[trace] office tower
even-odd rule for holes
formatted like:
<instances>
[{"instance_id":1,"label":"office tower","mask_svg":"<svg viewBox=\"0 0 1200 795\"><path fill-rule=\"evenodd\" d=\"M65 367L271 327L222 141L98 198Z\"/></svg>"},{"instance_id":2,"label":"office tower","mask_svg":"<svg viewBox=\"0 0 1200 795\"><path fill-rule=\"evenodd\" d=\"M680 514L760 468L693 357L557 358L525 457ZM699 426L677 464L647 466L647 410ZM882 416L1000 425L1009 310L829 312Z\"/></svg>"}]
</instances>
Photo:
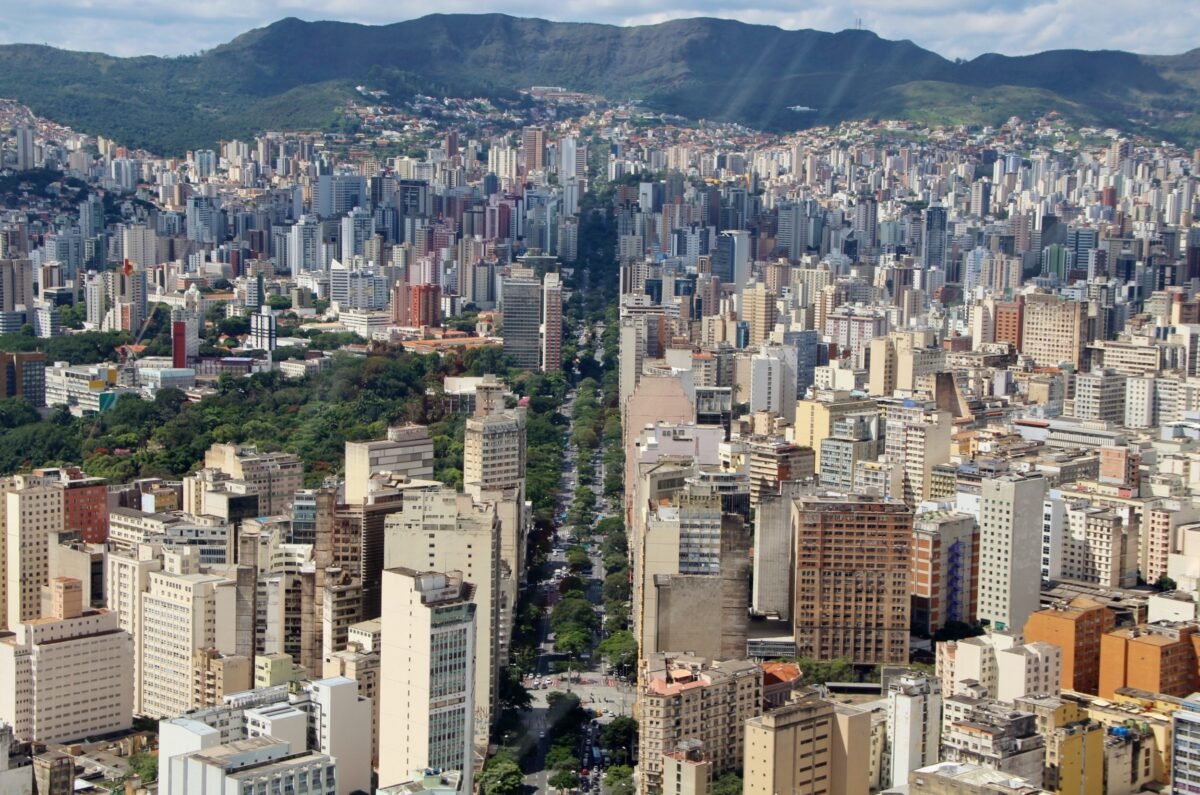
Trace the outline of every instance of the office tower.
<instances>
[{"instance_id":1,"label":"office tower","mask_svg":"<svg viewBox=\"0 0 1200 795\"><path fill-rule=\"evenodd\" d=\"M804 498L798 501L795 516L796 565L794 624L798 656L827 660L842 658L858 664L907 663L908 656L910 600L908 586L909 553L912 533L912 514L903 503L883 502L857 496Z\"/></svg>"},{"instance_id":2,"label":"office tower","mask_svg":"<svg viewBox=\"0 0 1200 795\"><path fill-rule=\"evenodd\" d=\"M16 353L0 353L0 398L23 398L36 408L46 406L45 354L40 352L20 352Z\"/></svg>"},{"instance_id":3,"label":"office tower","mask_svg":"<svg viewBox=\"0 0 1200 795\"><path fill-rule=\"evenodd\" d=\"M105 564L106 607L119 618L120 628L129 634L133 643L133 663L130 677L133 694L133 713L142 715L142 679L143 635L141 631L142 617L142 595L149 587L150 574L162 569L163 561L160 547L153 544L138 544L132 552L111 551L107 554Z\"/></svg>"},{"instance_id":4,"label":"office tower","mask_svg":"<svg viewBox=\"0 0 1200 795\"><path fill-rule=\"evenodd\" d=\"M543 170L545 166L546 132L543 127L533 126L522 129L522 154L524 166L524 174L528 175L533 172Z\"/></svg>"},{"instance_id":5,"label":"office tower","mask_svg":"<svg viewBox=\"0 0 1200 795\"><path fill-rule=\"evenodd\" d=\"M1070 363L1077 369L1082 366L1084 346L1088 342L1087 327L1088 308L1084 303L1051 295L1034 294L1025 296L1019 351L1034 361L1037 366L1055 367L1064 362ZM997 341L1001 339L998 319L997 324Z\"/></svg>"},{"instance_id":6,"label":"office tower","mask_svg":"<svg viewBox=\"0 0 1200 795\"><path fill-rule=\"evenodd\" d=\"M225 240L224 219L218 199L202 195L193 195L187 198L186 213L186 226L188 239L204 245L217 245Z\"/></svg>"},{"instance_id":7,"label":"office tower","mask_svg":"<svg viewBox=\"0 0 1200 795\"><path fill-rule=\"evenodd\" d=\"M794 548L792 513L796 507L792 498L794 487L784 486L781 493L768 493L761 497L754 515L754 543L752 593L752 610L755 615L774 615L785 621L790 621L792 608L792 583L795 573L793 562Z\"/></svg>"},{"instance_id":8,"label":"office tower","mask_svg":"<svg viewBox=\"0 0 1200 795\"><path fill-rule=\"evenodd\" d=\"M500 309L503 323L501 332L504 354L512 357L516 366L529 370L537 369L541 362L540 339L542 299L542 284L534 278L532 270L514 267L512 275L502 278Z\"/></svg>"},{"instance_id":9,"label":"office tower","mask_svg":"<svg viewBox=\"0 0 1200 795\"><path fill-rule=\"evenodd\" d=\"M526 417L524 408L504 409L504 385L494 376L485 376L483 382L477 387L475 413L467 419L464 436L463 481L465 489L482 489L491 490L517 487L524 494L526 466Z\"/></svg>"},{"instance_id":10,"label":"office tower","mask_svg":"<svg viewBox=\"0 0 1200 795\"><path fill-rule=\"evenodd\" d=\"M911 561L912 615L913 626L917 631L932 635L951 623L974 625L976 612L976 579L979 566L979 525L972 515L961 513L936 511L919 514L914 521Z\"/></svg>"},{"instance_id":11,"label":"office tower","mask_svg":"<svg viewBox=\"0 0 1200 795\"><path fill-rule=\"evenodd\" d=\"M1097 695L1099 687L1101 637L1115 629L1115 617L1112 611L1101 604L1087 597L1080 596L1065 604L1055 604L1031 614L1024 627L1024 635L1027 641L1053 644L1062 650L1061 679L1061 689Z\"/></svg>"},{"instance_id":12,"label":"office tower","mask_svg":"<svg viewBox=\"0 0 1200 795\"><path fill-rule=\"evenodd\" d=\"M274 351L277 346L277 321L274 313L265 302L257 312L252 313L250 317L251 323L250 335L247 347L258 350Z\"/></svg>"},{"instance_id":13,"label":"office tower","mask_svg":"<svg viewBox=\"0 0 1200 795\"><path fill-rule=\"evenodd\" d=\"M384 786L407 781L413 770L431 768L462 771L465 792L470 791L474 765L473 751L476 612L474 587L457 573L422 572L400 568L383 572L383 601L389 608L383 613L380 682L380 748L379 783Z\"/></svg>"},{"instance_id":14,"label":"office tower","mask_svg":"<svg viewBox=\"0 0 1200 795\"><path fill-rule=\"evenodd\" d=\"M36 168L35 143L35 129L28 126L22 125L15 128L16 160L16 171L27 171Z\"/></svg>"},{"instance_id":15,"label":"office tower","mask_svg":"<svg viewBox=\"0 0 1200 795\"><path fill-rule=\"evenodd\" d=\"M981 484L979 523L980 527L980 558L977 606L979 619L1000 630L1019 629L1039 607L1041 581L1040 556L1042 533L1042 507L1048 484L1042 475L1004 474L994 478L984 478Z\"/></svg>"},{"instance_id":16,"label":"office tower","mask_svg":"<svg viewBox=\"0 0 1200 795\"><path fill-rule=\"evenodd\" d=\"M762 714L762 669L750 660L715 661L688 655L652 654L641 661L637 699L640 718L639 791L643 795L659 790L662 785L663 753L691 740L699 740L710 757L714 777L731 770L743 770L747 721Z\"/></svg>"},{"instance_id":17,"label":"office tower","mask_svg":"<svg viewBox=\"0 0 1200 795\"><path fill-rule=\"evenodd\" d=\"M563 298L561 277L558 273L550 272L544 276L542 288L541 356L541 368L543 372L553 372L562 369L563 305Z\"/></svg>"},{"instance_id":18,"label":"office tower","mask_svg":"<svg viewBox=\"0 0 1200 795\"><path fill-rule=\"evenodd\" d=\"M427 426L411 425L389 427L385 439L357 442L345 442L345 503L350 504L361 503L366 495L370 478L375 474L389 472L416 480L428 480L433 478L433 445Z\"/></svg>"},{"instance_id":19,"label":"office tower","mask_svg":"<svg viewBox=\"0 0 1200 795\"><path fill-rule=\"evenodd\" d=\"M104 610L93 610L84 605L81 583L73 578L56 578L47 587L48 606L39 619L10 625L12 631L0 640L0 718L12 726L16 737L22 741L59 742L129 730L132 718L132 685L127 673L133 664L131 636L120 629L117 614Z\"/></svg>"},{"instance_id":20,"label":"office tower","mask_svg":"<svg viewBox=\"0 0 1200 795\"><path fill-rule=\"evenodd\" d=\"M470 495L457 493L450 487L416 493L406 498L402 509L385 520L385 546L384 565L386 569L402 568L423 571L457 571L472 584L474 591L476 637L475 642L475 696L474 735L476 748L486 752L489 731L498 709L497 677L502 663L500 656L502 634L510 630L512 605L501 604L501 568L499 521L491 504L476 504Z\"/></svg>"},{"instance_id":21,"label":"office tower","mask_svg":"<svg viewBox=\"0 0 1200 795\"><path fill-rule=\"evenodd\" d=\"M925 269L937 268L945 271L947 244L947 212L945 207L935 202L924 211L922 230L922 263Z\"/></svg>"},{"instance_id":22,"label":"office tower","mask_svg":"<svg viewBox=\"0 0 1200 795\"><path fill-rule=\"evenodd\" d=\"M845 415L875 411L876 402L868 398L856 397L847 391L826 390L818 389L814 397L798 400L795 424L793 430L793 440L799 445L816 449L821 446L822 441L833 434L835 422ZM822 473L822 463L819 457L815 467L818 474Z\"/></svg>"},{"instance_id":23,"label":"office tower","mask_svg":"<svg viewBox=\"0 0 1200 795\"><path fill-rule=\"evenodd\" d=\"M342 263L347 264L355 257L364 257L366 253L365 249L367 241L371 239L375 232L374 217L369 211L359 207L355 207L341 220L340 258Z\"/></svg>"},{"instance_id":24,"label":"office tower","mask_svg":"<svg viewBox=\"0 0 1200 795\"><path fill-rule=\"evenodd\" d=\"M410 304L409 287L405 278L399 278L392 286L389 300L392 325L406 327L410 325Z\"/></svg>"},{"instance_id":25,"label":"office tower","mask_svg":"<svg viewBox=\"0 0 1200 795\"><path fill-rule=\"evenodd\" d=\"M863 740L871 734L871 714L834 703L809 690L773 711L747 720L745 731L745 762L743 776L746 795L778 795L782 793L825 793L829 795L852 795L869 791L870 743ZM665 788L669 778L668 772L663 778Z\"/></svg>"},{"instance_id":26,"label":"office tower","mask_svg":"<svg viewBox=\"0 0 1200 795\"><path fill-rule=\"evenodd\" d=\"M255 446L217 443L211 446L205 453L205 468L220 470L233 479L244 481L255 489L259 499L259 515L270 515L282 513L289 507L294 493L301 488L303 479L303 465L299 457L291 453L275 452L259 452Z\"/></svg>"},{"instance_id":27,"label":"office tower","mask_svg":"<svg viewBox=\"0 0 1200 795\"><path fill-rule=\"evenodd\" d=\"M889 768L884 778L892 786L902 786L907 783L910 771L938 762L942 729L941 716L942 696L938 681L932 677L914 673L907 673L891 680L888 685L887 700L888 752Z\"/></svg>"},{"instance_id":28,"label":"office tower","mask_svg":"<svg viewBox=\"0 0 1200 795\"><path fill-rule=\"evenodd\" d=\"M42 587L48 585L49 573L49 548L51 536L64 530L63 490L47 484L14 489L4 494L6 511L5 521L6 613L7 627L14 628L24 622L32 622L40 617L42 610Z\"/></svg>"}]
</instances>

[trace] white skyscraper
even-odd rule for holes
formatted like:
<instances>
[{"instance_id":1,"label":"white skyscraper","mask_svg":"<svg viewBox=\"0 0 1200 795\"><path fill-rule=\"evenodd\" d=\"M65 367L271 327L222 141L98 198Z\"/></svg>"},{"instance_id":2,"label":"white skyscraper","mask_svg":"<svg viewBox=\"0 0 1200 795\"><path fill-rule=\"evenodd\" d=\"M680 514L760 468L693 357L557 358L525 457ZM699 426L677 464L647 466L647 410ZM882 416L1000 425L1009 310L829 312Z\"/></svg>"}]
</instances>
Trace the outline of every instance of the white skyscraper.
<instances>
[{"instance_id":1,"label":"white skyscraper","mask_svg":"<svg viewBox=\"0 0 1200 795\"><path fill-rule=\"evenodd\" d=\"M374 218L369 211L359 207L355 207L341 221L340 258L343 263L350 263L355 256L365 256L365 247L367 242L374 234Z\"/></svg>"},{"instance_id":2,"label":"white skyscraper","mask_svg":"<svg viewBox=\"0 0 1200 795\"><path fill-rule=\"evenodd\" d=\"M475 617L474 586L463 581L458 573L421 572L397 567L383 572L383 610L381 632L379 782L381 787L406 782L414 770L432 767L463 772L463 792L470 792L474 760L472 750L474 715Z\"/></svg>"},{"instance_id":3,"label":"white skyscraper","mask_svg":"<svg viewBox=\"0 0 1200 795\"><path fill-rule=\"evenodd\" d=\"M1047 491L1047 481L1040 474L1028 476L1007 474L994 478L983 479L981 486L979 520L981 532L978 598L978 618L990 622L994 629L1020 631L1029 616L1040 608L1041 566L1041 545L1043 525L1043 504Z\"/></svg>"},{"instance_id":4,"label":"white skyscraper","mask_svg":"<svg viewBox=\"0 0 1200 795\"><path fill-rule=\"evenodd\" d=\"M938 759L942 725L941 706L942 696L936 678L913 673L900 676L890 682L888 693L888 736L890 767L886 781L888 786L906 786L911 771L936 763Z\"/></svg>"}]
</instances>

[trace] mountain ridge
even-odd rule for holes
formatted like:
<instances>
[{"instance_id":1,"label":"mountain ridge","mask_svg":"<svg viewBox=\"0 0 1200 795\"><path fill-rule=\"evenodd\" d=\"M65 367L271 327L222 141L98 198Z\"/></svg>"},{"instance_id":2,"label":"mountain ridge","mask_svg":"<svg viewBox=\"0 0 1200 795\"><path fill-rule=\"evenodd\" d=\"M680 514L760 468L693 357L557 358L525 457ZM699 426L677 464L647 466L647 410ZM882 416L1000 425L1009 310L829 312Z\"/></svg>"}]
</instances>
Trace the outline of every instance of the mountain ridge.
<instances>
[{"instance_id":1,"label":"mountain ridge","mask_svg":"<svg viewBox=\"0 0 1200 795\"><path fill-rule=\"evenodd\" d=\"M888 40L868 30L789 30L701 16L630 27L590 23L565 23L494 14L435 14L386 25L285 18L195 55L119 57L23 44L0 46L0 96L14 97L38 113L86 132L107 135L129 144L169 154L270 128L327 129L337 124L336 108L362 83L399 97L416 92L436 95L505 97L533 84L554 84L620 99L639 99L654 109L695 118L735 121L764 130L781 131L862 118L908 118L920 122L1000 123L1009 116L1057 110L1076 122L1116 126L1183 142L1200 140L1200 47L1178 55L1141 55L1115 50L1052 50L1019 57L988 52L968 61L952 61L906 40ZM815 109L802 114L789 110L793 105Z\"/></svg>"}]
</instances>

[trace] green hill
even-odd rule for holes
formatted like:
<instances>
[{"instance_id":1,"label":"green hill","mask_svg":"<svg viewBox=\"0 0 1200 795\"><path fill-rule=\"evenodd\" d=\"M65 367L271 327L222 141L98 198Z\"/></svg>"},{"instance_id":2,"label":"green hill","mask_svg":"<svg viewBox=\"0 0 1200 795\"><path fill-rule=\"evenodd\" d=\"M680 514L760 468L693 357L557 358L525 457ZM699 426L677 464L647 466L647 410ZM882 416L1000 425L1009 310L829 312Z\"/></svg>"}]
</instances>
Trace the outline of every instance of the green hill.
<instances>
[{"instance_id":1,"label":"green hill","mask_svg":"<svg viewBox=\"0 0 1200 795\"><path fill-rule=\"evenodd\" d=\"M120 58L30 45L0 46L0 96L15 97L43 115L81 129L167 153L274 128L326 129L337 122L337 107L360 83L395 95L505 96L533 84L554 84L620 99L642 99L654 108L691 117L731 120L774 131L865 117L900 117L948 121L999 122L1011 115L1054 109L1077 121L1113 124L1190 142L1200 136L1200 50L1177 56L1142 56L1123 52L1063 50L1018 57L985 55L968 62L952 62L906 41L888 41L866 31L791 31L724 20L697 18L636 27L551 22L488 13L484 15L434 15L382 27L285 19L196 56ZM797 113L792 105L815 109Z\"/></svg>"}]
</instances>

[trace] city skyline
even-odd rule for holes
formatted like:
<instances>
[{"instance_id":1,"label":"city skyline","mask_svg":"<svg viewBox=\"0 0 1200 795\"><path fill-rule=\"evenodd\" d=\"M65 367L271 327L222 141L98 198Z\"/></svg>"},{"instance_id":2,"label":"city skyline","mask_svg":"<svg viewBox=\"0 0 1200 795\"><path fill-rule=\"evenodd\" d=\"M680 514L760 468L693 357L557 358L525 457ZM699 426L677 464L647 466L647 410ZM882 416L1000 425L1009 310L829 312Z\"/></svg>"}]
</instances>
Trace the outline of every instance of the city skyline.
<instances>
[{"instance_id":1,"label":"city skyline","mask_svg":"<svg viewBox=\"0 0 1200 795\"><path fill-rule=\"evenodd\" d=\"M859 0L843 7L827 3L799 9L778 0L763 0L746 6L713 0L621 4L549 3L542 0L523 0L518 4L452 2L438 8L439 13L500 13L565 22L588 22L629 26L655 24L678 18L715 17L794 30L809 29L834 32L860 26L891 40L908 40L948 58L971 58L987 53L1021 55L1055 49L1126 50L1143 54L1178 54L1192 49L1200 38L1200 10L1175 0L1140 9L1136 20L1122 13L1127 6L1115 0L1085 3L1074 0L1023 0L1015 4L984 0L956 4L947 0L923 0L900 8L883 0ZM126 57L140 55L185 56L216 47L250 30L293 16L309 21L329 20L372 25L385 25L423 16L426 6L401 4L384 7L358 0L323 0L301 3L296 0L217 1L193 6L182 6L157 0L141 4L124 0L99 5L87 0L54 0L24 8L0 29L0 44L27 43Z\"/></svg>"}]
</instances>

